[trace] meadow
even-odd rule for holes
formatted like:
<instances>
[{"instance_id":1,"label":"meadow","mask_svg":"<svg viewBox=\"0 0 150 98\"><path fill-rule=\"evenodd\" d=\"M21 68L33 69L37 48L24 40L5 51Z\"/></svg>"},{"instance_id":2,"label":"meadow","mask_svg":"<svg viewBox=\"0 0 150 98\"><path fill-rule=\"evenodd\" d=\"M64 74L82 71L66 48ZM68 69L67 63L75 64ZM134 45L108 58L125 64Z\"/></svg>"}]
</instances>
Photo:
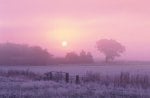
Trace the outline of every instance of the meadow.
<instances>
[{"instance_id":1,"label":"meadow","mask_svg":"<svg viewBox=\"0 0 150 98\"><path fill-rule=\"evenodd\" d=\"M72 66L66 65L67 66L62 65L58 65L56 66L1 66L0 73L0 98L150 98L150 74L149 76L150 71L150 67L147 65L133 65L135 66L127 65L120 65L122 66L116 65L109 66L87 65L76 65ZM72 82L66 83L65 81L43 80L44 74L51 71L66 72L73 76L76 75L80 75L80 78L83 77L79 84Z\"/></svg>"}]
</instances>

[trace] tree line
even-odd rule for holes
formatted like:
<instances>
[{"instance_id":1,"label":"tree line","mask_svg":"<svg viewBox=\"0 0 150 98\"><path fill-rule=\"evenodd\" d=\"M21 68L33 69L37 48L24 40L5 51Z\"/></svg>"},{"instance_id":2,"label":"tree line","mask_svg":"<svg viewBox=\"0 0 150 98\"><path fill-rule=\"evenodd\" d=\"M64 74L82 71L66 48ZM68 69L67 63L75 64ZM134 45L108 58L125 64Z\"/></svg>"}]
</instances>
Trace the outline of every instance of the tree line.
<instances>
[{"instance_id":1,"label":"tree line","mask_svg":"<svg viewBox=\"0 0 150 98\"><path fill-rule=\"evenodd\" d=\"M58 64L69 64L86 63L92 63L94 62L93 57L90 52L87 53L84 51L81 52L79 56L76 52L71 52L67 53L65 57L61 58L55 57L45 49L42 48L38 46L31 46L19 44L9 43L2 43L4 44L0 44L0 65L41 65Z\"/></svg>"},{"instance_id":2,"label":"tree line","mask_svg":"<svg viewBox=\"0 0 150 98\"><path fill-rule=\"evenodd\" d=\"M78 54L75 52L69 52L63 57L56 57L50 53L45 49L42 48L38 46L31 46L23 44L6 43L2 43L1 45L0 43L0 65L42 65L59 64L85 64L94 63L94 60L92 54L83 50ZM125 47L121 44L115 40L109 39L102 39L98 41L97 40L96 47L99 52L105 56L105 60L106 62L110 62L114 60L116 57L120 57L123 52L125 51Z\"/></svg>"}]
</instances>

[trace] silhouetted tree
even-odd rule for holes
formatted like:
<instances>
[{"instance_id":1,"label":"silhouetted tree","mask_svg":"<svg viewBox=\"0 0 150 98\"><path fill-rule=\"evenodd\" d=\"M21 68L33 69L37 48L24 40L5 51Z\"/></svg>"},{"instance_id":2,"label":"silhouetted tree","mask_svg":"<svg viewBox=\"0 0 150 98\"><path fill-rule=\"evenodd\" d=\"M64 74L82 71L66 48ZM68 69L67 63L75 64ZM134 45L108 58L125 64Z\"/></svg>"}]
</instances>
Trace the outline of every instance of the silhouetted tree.
<instances>
[{"instance_id":1,"label":"silhouetted tree","mask_svg":"<svg viewBox=\"0 0 150 98\"><path fill-rule=\"evenodd\" d=\"M80 53L80 57L79 55L80 59L80 62L83 63L93 63L94 62L92 54L89 52L86 53L83 49Z\"/></svg>"},{"instance_id":2,"label":"silhouetted tree","mask_svg":"<svg viewBox=\"0 0 150 98\"><path fill-rule=\"evenodd\" d=\"M91 63L95 62L94 61L92 54L89 52L87 52L87 62Z\"/></svg>"},{"instance_id":3,"label":"silhouetted tree","mask_svg":"<svg viewBox=\"0 0 150 98\"><path fill-rule=\"evenodd\" d=\"M83 50L82 50L79 55L77 53L73 52L71 52L67 53L65 57L66 63L73 63L71 64L77 63L81 64L86 63L84 64L89 63L93 63L94 62L93 57L90 52L87 53Z\"/></svg>"},{"instance_id":4,"label":"silhouetted tree","mask_svg":"<svg viewBox=\"0 0 150 98\"><path fill-rule=\"evenodd\" d=\"M65 57L66 61L66 62L71 63L78 63L79 61L79 57L77 53L73 52L68 52L70 53L67 53Z\"/></svg>"},{"instance_id":5,"label":"silhouetted tree","mask_svg":"<svg viewBox=\"0 0 150 98\"><path fill-rule=\"evenodd\" d=\"M106 39L102 39L97 42L97 47L98 51L99 51L104 54L106 58L105 57L106 61L107 62L114 60L115 57L119 57L121 53L123 53L125 51L125 47L118 42L114 40L110 39L111 40Z\"/></svg>"},{"instance_id":6,"label":"silhouetted tree","mask_svg":"<svg viewBox=\"0 0 150 98\"><path fill-rule=\"evenodd\" d=\"M79 57L80 59L80 63L85 63L86 61L86 57L87 59L86 54L86 53L83 49L80 53Z\"/></svg>"},{"instance_id":7,"label":"silhouetted tree","mask_svg":"<svg viewBox=\"0 0 150 98\"><path fill-rule=\"evenodd\" d=\"M49 64L52 58L52 56L50 53L49 54L47 50L40 48L42 47L35 46L31 47L27 45L16 44L10 43L3 43L5 44L0 44L0 64L3 65L44 65Z\"/></svg>"}]
</instances>

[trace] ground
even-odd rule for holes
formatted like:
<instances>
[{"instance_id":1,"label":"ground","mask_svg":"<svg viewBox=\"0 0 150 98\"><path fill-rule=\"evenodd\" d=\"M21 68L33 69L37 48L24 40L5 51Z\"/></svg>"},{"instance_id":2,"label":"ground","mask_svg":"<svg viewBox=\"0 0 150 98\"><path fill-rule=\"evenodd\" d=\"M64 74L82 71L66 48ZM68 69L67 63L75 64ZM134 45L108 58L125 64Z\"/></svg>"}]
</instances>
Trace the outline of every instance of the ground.
<instances>
[{"instance_id":1,"label":"ground","mask_svg":"<svg viewBox=\"0 0 150 98\"><path fill-rule=\"evenodd\" d=\"M51 66L1 66L0 68L1 72L0 79L0 98L150 98L150 66L148 65L120 65L122 66L116 65L109 66L87 65L55 65ZM11 71L13 70L17 71L27 71L25 70L38 74L43 75L43 73L53 71L69 72L72 75L81 75L79 76L88 75L85 73L89 72L88 77L89 81L83 82L79 84L71 83L66 83L63 81L56 82L54 81L34 80L30 77L31 78L28 78L21 73L23 75L12 75ZM96 78L92 77L96 76ZM130 76L129 80L128 76Z\"/></svg>"}]
</instances>

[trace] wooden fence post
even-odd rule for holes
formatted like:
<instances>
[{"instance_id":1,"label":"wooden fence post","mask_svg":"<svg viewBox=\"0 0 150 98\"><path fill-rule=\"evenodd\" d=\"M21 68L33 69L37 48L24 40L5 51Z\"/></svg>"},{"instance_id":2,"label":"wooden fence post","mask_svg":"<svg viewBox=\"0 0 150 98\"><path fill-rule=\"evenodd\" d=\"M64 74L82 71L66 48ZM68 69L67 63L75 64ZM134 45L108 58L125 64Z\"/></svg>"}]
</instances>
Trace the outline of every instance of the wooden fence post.
<instances>
[{"instance_id":1,"label":"wooden fence post","mask_svg":"<svg viewBox=\"0 0 150 98\"><path fill-rule=\"evenodd\" d=\"M49 74L49 79L52 80L53 79L53 75L51 71Z\"/></svg>"},{"instance_id":2,"label":"wooden fence post","mask_svg":"<svg viewBox=\"0 0 150 98\"><path fill-rule=\"evenodd\" d=\"M66 78L66 83L69 83L69 73L66 73L66 77L65 80Z\"/></svg>"},{"instance_id":3,"label":"wooden fence post","mask_svg":"<svg viewBox=\"0 0 150 98\"><path fill-rule=\"evenodd\" d=\"M80 82L79 75L76 75L76 84L79 84Z\"/></svg>"}]
</instances>

